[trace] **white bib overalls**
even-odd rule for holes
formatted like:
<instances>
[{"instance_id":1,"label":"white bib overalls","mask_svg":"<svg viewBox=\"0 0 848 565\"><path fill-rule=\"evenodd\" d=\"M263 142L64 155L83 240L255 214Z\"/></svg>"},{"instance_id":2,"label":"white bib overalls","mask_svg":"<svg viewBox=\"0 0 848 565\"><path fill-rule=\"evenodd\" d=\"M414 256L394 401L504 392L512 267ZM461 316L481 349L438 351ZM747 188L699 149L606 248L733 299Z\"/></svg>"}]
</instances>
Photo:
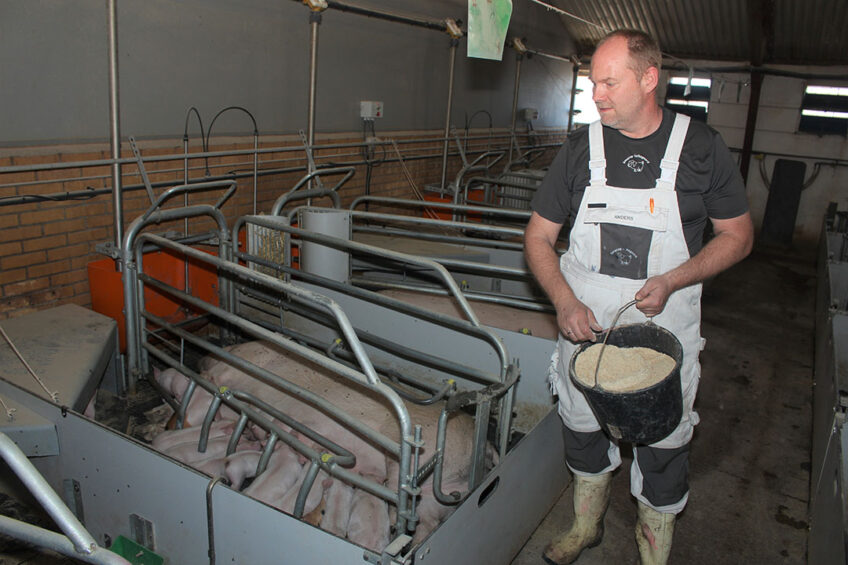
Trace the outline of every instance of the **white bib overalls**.
<instances>
[{"instance_id":1,"label":"white bib overalls","mask_svg":"<svg viewBox=\"0 0 848 565\"><path fill-rule=\"evenodd\" d=\"M607 328L619 308L633 298L648 278L667 272L687 261L690 256L683 230L675 186L679 158L689 123L688 116L676 115L665 155L661 162L661 176L652 189L617 188L606 185L606 164L601 122L591 123L589 131L591 181L586 189L570 234L569 248L560 261L561 271L577 298L591 309L600 325ZM681 370L683 413L679 425L671 434L650 447L669 449L681 447L690 441L699 416L693 410L700 372L698 357L704 342L700 335L700 311L701 283L672 293L662 313L653 318L653 322L675 334L684 349ZM553 391L559 396L558 411L565 425L576 432L593 432L601 429L584 396L568 378L568 363L577 345L560 336L551 363L550 379ZM608 233L636 227L642 241L630 247L621 245L621 238L608 237ZM632 306L619 319L618 324L641 323L648 319ZM636 262L644 266L633 272L645 272L641 278L629 278L608 274L619 269L627 270ZM640 500L641 480L637 466L633 465L631 489ZM621 464L617 445L610 441L610 470Z\"/></svg>"}]
</instances>

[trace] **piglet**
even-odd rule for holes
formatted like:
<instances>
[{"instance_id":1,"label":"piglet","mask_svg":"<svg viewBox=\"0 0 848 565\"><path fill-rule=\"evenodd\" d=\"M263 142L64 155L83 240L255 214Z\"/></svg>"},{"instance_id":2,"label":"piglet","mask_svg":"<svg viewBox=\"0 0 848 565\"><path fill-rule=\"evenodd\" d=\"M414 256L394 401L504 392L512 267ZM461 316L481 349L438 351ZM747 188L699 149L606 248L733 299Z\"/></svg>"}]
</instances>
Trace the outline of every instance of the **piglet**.
<instances>
[{"instance_id":1,"label":"piglet","mask_svg":"<svg viewBox=\"0 0 848 565\"><path fill-rule=\"evenodd\" d=\"M347 538L352 542L379 553L388 545L390 534L390 524L387 502L361 489L355 489L352 500L347 533Z\"/></svg>"}]
</instances>

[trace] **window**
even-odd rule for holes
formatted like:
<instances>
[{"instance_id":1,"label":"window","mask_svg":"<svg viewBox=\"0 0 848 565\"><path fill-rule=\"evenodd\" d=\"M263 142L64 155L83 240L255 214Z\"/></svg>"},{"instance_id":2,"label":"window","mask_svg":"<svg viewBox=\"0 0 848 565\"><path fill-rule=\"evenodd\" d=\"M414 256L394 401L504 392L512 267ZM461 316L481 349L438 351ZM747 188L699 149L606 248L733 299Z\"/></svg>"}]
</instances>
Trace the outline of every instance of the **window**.
<instances>
[{"instance_id":1,"label":"window","mask_svg":"<svg viewBox=\"0 0 848 565\"><path fill-rule=\"evenodd\" d=\"M848 131L848 88L839 87L807 85L802 102L801 114L798 131L819 134L817 135L834 134L845 136Z\"/></svg>"},{"instance_id":2,"label":"window","mask_svg":"<svg viewBox=\"0 0 848 565\"><path fill-rule=\"evenodd\" d=\"M691 89L687 97L685 93L689 81L688 77L671 77L666 94L665 106L675 111L706 123L710 97L711 80L706 78L691 78Z\"/></svg>"},{"instance_id":3,"label":"window","mask_svg":"<svg viewBox=\"0 0 848 565\"><path fill-rule=\"evenodd\" d=\"M587 75L578 75L577 80L577 93L575 99L573 111L574 115L573 121L575 125L580 124L586 124L599 120L599 116L596 106L593 100L593 87L592 83Z\"/></svg>"}]
</instances>

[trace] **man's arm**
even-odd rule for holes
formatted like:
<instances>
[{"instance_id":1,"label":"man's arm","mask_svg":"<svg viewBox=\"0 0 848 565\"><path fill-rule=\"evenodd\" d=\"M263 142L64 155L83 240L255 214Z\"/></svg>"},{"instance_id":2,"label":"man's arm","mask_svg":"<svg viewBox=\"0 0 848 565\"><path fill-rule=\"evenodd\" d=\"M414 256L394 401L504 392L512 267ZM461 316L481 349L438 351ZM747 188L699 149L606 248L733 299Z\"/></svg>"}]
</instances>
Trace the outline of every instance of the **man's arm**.
<instances>
[{"instance_id":1,"label":"man's arm","mask_svg":"<svg viewBox=\"0 0 848 565\"><path fill-rule=\"evenodd\" d=\"M563 334L572 341L595 340L593 329L598 331L602 329L596 320L591 310L578 300L560 271L559 260L555 247L562 224L552 222L533 212L525 232L525 257L530 269L556 309L558 324Z\"/></svg>"},{"instance_id":2,"label":"man's arm","mask_svg":"<svg viewBox=\"0 0 848 565\"><path fill-rule=\"evenodd\" d=\"M712 220L715 236L700 252L680 266L666 273L648 279L643 287L636 293L635 298L640 301L635 306L646 315L654 316L662 312L670 295L675 291L703 281L721 272L745 258L750 252L753 246L753 225L748 212L735 218L720 220Z\"/></svg>"}]
</instances>

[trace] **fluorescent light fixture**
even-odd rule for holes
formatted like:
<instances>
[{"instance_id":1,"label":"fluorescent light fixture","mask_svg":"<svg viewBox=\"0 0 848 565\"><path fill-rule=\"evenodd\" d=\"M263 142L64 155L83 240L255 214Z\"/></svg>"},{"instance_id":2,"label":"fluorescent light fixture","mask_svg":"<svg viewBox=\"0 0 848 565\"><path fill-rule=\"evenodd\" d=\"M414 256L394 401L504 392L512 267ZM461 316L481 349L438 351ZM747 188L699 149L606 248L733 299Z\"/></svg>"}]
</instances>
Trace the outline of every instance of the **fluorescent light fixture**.
<instances>
[{"instance_id":1,"label":"fluorescent light fixture","mask_svg":"<svg viewBox=\"0 0 848 565\"><path fill-rule=\"evenodd\" d=\"M711 79L703 78L693 78L691 83L693 87L711 87ZM687 85L689 81L687 77L672 77L670 80L670 84L679 85Z\"/></svg>"},{"instance_id":2,"label":"fluorescent light fixture","mask_svg":"<svg viewBox=\"0 0 848 565\"><path fill-rule=\"evenodd\" d=\"M686 106L694 106L703 107L704 109L708 109L708 101L693 101L682 99L668 99L666 104L670 104Z\"/></svg>"},{"instance_id":3,"label":"fluorescent light fixture","mask_svg":"<svg viewBox=\"0 0 848 565\"><path fill-rule=\"evenodd\" d=\"M848 112L825 111L815 110L808 110L806 109L801 111L803 116L820 117L838 119L848 119Z\"/></svg>"},{"instance_id":4,"label":"fluorescent light fixture","mask_svg":"<svg viewBox=\"0 0 848 565\"><path fill-rule=\"evenodd\" d=\"M819 86L811 85L806 87L805 93L817 95L840 96L848 96L848 88L844 87L839 87Z\"/></svg>"}]
</instances>

